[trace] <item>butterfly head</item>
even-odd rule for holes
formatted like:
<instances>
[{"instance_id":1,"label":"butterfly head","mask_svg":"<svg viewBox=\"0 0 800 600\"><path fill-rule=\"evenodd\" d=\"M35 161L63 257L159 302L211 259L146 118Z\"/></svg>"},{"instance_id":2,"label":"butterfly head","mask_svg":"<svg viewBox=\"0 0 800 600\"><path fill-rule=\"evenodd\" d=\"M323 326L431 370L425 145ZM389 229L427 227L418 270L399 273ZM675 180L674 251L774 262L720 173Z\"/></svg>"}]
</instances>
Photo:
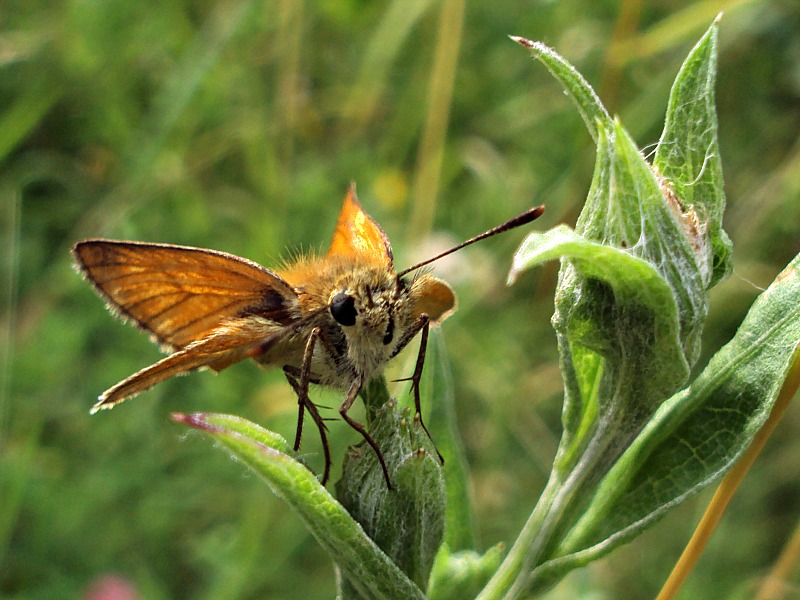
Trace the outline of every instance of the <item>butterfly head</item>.
<instances>
[{"instance_id":1,"label":"butterfly head","mask_svg":"<svg viewBox=\"0 0 800 600\"><path fill-rule=\"evenodd\" d=\"M423 274L408 279L399 277L392 271L368 268L349 272L339 279L328 294L327 306L330 317L344 337L350 358L363 373L379 368L395 354L403 340L403 335L417 324L424 313L432 323L441 322L455 310L456 301L454 293L446 283L427 274Z\"/></svg>"},{"instance_id":2,"label":"butterfly head","mask_svg":"<svg viewBox=\"0 0 800 600\"><path fill-rule=\"evenodd\" d=\"M398 327L402 327L407 319L408 291L405 286L393 273L378 269L366 269L360 272L349 273L335 285L328 299L328 308L330 315L342 329L350 343L393 347Z\"/></svg>"}]
</instances>

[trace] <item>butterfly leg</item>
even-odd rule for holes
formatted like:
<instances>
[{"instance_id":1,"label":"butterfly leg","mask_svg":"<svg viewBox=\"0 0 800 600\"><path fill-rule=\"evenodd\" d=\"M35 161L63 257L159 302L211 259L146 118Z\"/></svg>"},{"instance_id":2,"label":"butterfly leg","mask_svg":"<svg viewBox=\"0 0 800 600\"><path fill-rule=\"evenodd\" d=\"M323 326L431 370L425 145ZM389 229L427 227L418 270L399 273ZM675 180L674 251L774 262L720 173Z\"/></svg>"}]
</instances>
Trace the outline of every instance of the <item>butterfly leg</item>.
<instances>
[{"instance_id":1,"label":"butterfly leg","mask_svg":"<svg viewBox=\"0 0 800 600\"><path fill-rule=\"evenodd\" d=\"M444 464L444 459L439 451L430 433L422 420L421 409L420 386L421 378L425 360L430 323L428 316L423 313L418 318L406 332L393 353L393 357L401 351L411 340L419 332L421 332L420 344L414 372L410 379L412 383L412 391L414 398L415 408L416 414L419 418L419 422L432 444L441 463Z\"/></svg>"},{"instance_id":2,"label":"butterfly leg","mask_svg":"<svg viewBox=\"0 0 800 600\"><path fill-rule=\"evenodd\" d=\"M363 385L363 377L358 375L350 386L345 399L339 409L339 413L343 419L354 429L360 433L364 439L372 448L378 457L388 489L392 489L391 483L387 467L381 451L378 445L365 429L363 425L352 419L347 414L355 401Z\"/></svg>"},{"instance_id":3,"label":"butterfly leg","mask_svg":"<svg viewBox=\"0 0 800 600\"><path fill-rule=\"evenodd\" d=\"M317 405L310 401L306 402L302 401L302 394L299 379L301 374L301 370L289 365L285 365L283 369L285 377L298 397L298 401L299 411L297 429L295 440L293 448L295 451L299 450L303 427L304 416L304 412L307 407L310 410L316 409ZM320 383L314 379L310 379L309 383ZM323 421L325 419L320 417Z\"/></svg>"},{"instance_id":4,"label":"butterfly leg","mask_svg":"<svg viewBox=\"0 0 800 600\"><path fill-rule=\"evenodd\" d=\"M298 381L296 370L288 366L284 367L284 372L288 380L298 397L298 422L294 446L294 450L298 451L300 446L304 416L304 411L307 410L317 426L320 433L324 456L325 464L322 482L322 486L326 485L330 473L331 459L324 420L321 416L316 406L310 399L308 395L309 384L317 381L311 375L311 366L315 344L320 335L320 328L314 328L309 336L305 349Z\"/></svg>"},{"instance_id":5,"label":"butterfly leg","mask_svg":"<svg viewBox=\"0 0 800 600\"><path fill-rule=\"evenodd\" d=\"M297 396L299 410L296 434L293 449L295 452L299 450L303 427L305 404L302 400L302 394L298 379L300 371L286 364L283 369L285 377Z\"/></svg>"}]
</instances>

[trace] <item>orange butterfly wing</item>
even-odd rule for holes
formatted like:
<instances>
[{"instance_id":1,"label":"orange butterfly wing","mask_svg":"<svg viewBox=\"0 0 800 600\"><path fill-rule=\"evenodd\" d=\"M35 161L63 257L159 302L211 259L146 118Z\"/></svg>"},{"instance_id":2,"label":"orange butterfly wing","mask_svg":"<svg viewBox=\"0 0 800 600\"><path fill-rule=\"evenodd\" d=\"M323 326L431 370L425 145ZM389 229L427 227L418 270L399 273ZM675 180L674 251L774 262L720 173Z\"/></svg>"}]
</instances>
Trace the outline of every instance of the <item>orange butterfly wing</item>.
<instances>
[{"instance_id":1,"label":"orange butterfly wing","mask_svg":"<svg viewBox=\"0 0 800 600\"><path fill-rule=\"evenodd\" d=\"M180 349L207 336L228 319L256 314L285 325L294 320L297 308L296 294L290 286L277 275L253 262L230 254L204 249L171 245L96 239L78 242L72 251L81 271L115 312L134 321L148 331L164 346L172 350Z\"/></svg>"},{"instance_id":2,"label":"orange butterfly wing","mask_svg":"<svg viewBox=\"0 0 800 600\"><path fill-rule=\"evenodd\" d=\"M327 257L332 258L340 257L349 259L356 258L365 262L393 270L393 258L391 246L386 235L379 225L364 211L357 199L354 183L349 188L342 208L340 212L336 227Z\"/></svg>"},{"instance_id":3,"label":"orange butterfly wing","mask_svg":"<svg viewBox=\"0 0 800 600\"><path fill-rule=\"evenodd\" d=\"M207 336L199 340L126 378L101 394L91 412L109 408L148 389L169 378L202 367L208 367L218 371L251 355L247 348L260 344L269 344L282 336L284 330L265 327L263 323L251 318L242 318L215 329Z\"/></svg>"}]
</instances>

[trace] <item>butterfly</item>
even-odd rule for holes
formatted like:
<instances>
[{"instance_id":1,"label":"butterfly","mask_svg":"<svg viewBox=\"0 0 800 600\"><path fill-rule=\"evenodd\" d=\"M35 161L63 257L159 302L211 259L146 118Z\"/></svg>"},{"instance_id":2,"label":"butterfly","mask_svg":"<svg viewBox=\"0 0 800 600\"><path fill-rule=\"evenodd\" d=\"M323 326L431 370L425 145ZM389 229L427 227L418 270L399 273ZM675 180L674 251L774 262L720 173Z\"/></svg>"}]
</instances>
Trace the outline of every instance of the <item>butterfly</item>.
<instances>
[{"instance_id":1,"label":"butterfly","mask_svg":"<svg viewBox=\"0 0 800 600\"><path fill-rule=\"evenodd\" d=\"M396 273L391 245L384 231L362 208L351 183L340 212L331 244L325 256L304 256L279 269L268 269L247 259L219 251L175 245L100 239L79 240L72 249L77 269L105 301L111 312L145 330L170 355L121 381L101 394L91 413L110 408L171 377L204 367L218 372L244 359L281 368L298 398L299 415L293 449L299 450L306 411L320 431L325 462L322 484L327 484L331 461L324 420L309 396L310 383L340 389L346 394L338 410L340 417L359 433L377 454L388 487L392 485L381 449L362 424L348 414L363 386L373 378L419 334L422 338L414 372L411 379L416 411L421 414L419 386L430 325L439 324L456 310L457 298L448 283L418 269L471 243L532 221L543 213L539 206L446 252Z\"/></svg>"}]
</instances>

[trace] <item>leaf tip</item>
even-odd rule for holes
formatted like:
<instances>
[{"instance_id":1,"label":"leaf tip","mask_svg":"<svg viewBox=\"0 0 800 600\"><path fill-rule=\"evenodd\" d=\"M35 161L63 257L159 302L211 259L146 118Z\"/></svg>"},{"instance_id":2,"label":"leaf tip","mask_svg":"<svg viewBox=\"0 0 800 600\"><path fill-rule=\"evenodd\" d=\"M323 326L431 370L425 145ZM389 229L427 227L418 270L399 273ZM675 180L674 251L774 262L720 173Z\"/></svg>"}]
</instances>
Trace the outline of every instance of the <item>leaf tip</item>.
<instances>
[{"instance_id":1,"label":"leaf tip","mask_svg":"<svg viewBox=\"0 0 800 600\"><path fill-rule=\"evenodd\" d=\"M515 260L507 276L506 283L507 287L515 284L517 280L519 273L516 263Z\"/></svg>"},{"instance_id":2,"label":"leaf tip","mask_svg":"<svg viewBox=\"0 0 800 600\"><path fill-rule=\"evenodd\" d=\"M204 413L194 413L188 414L184 413L174 412L170 416L173 422L184 424L193 428L214 433L218 433L222 431L222 428L211 424L207 419L207 415Z\"/></svg>"},{"instance_id":3,"label":"leaf tip","mask_svg":"<svg viewBox=\"0 0 800 600\"><path fill-rule=\"evenodd\" d=\"M512 35L507 36L513 41L531 50L535 49L534 48L536 43L526 38L520 36Z\"/></svg>"}]
</instances>

